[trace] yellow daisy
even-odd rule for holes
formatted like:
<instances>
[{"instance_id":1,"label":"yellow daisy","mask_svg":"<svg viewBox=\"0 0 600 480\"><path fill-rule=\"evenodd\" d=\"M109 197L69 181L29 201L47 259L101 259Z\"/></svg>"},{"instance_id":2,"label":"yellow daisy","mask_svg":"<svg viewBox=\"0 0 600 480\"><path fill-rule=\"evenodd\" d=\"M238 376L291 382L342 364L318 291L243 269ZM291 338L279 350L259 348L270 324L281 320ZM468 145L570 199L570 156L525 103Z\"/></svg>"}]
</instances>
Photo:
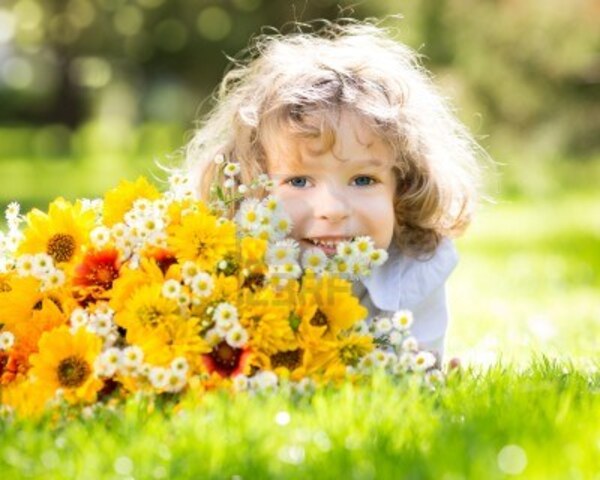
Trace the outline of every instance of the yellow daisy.
<instances>
[{"instance_id":1,"label":"yellow daisy","mask_svg":"<svg viewBox=\"0 0 600 480\"><path fill-rule=\"evenodd\" d=\"M106 226L110 227L123 221L125 215L132 207L135 200L143 198L150 200L157 200L160 196L159 191L144 178L140 177L134 182L122 180L117 187L107 192L104 197L103 212L103 222Z\"/></svg>"},{"instance_id":2,"label":"yellow daisy","mask_svg":"<svg viewBox=\"0 0 600 480\"><path fill-rule=\"evenodd\" d=\"M366 308L359 304L359 300L353 296L350 282L328 275L318 278L310 274L306 274L303 280L301 288L298 293L297 304L295 312L300 319L299 331L303 336L316 338L324 336L329 339L335 339L340 332L350 329L356 323L366 318L368 312Z\"/></svg>"},{"instance_id":3,"label":"yellow daisy","mask_svg":"<svg viewBox=\"0 0 600 480\"><path fill-rule=\"evenodd\" d=\"M126 307L135 291L141 287L150 284L161 284L172 276L165 277L161 269L155 261L147 258L142 258L139 268L133 270L127 266L122 268L117 279L113 282L110 294L110 306L116 311L121 311Z\"/></svg>"},{"instance_id":4,"label":"yellow daisy","mask_svg":"<svg viewBox=\"0 0 600 480\"><path fill-rule=\"evenodd\" d=\"M42 335L39 344L39 352L31 357L32 371L32 377L36 378L39 389L39 393L50 399L59 388L64 394L65 399L71 403L86 402L94 402L97 392L102 388L103 382L94 375L94 363L101 350L102 342L100 338L84 329L80 329L72 334L67 327L60 327Z\"/></svg>"},{"instance_id":5,"label":"yellow daisy","mask_svg":"<svg viewBox=\"0 0 600 480\"><path fill-rule=\"evenodd\" d=\"M167 366L177 357L186 357L193 371L197 371L200 366L201 354L210 351L208 344L200 337L197 319L188 319L172 316L154 328L137 325L128 330L127 335L128 343L137 345L144 351L144 361L157 366Z\"/></svg>"},{"instance_id":6,"label":"yellow daisy","mask_svg":"<svg viewBox=\"0 0 600 480\"><path fill-rule=\"evenodd\" d=\"M47 214L39 210L35 209L28 213L26 217L27 226L24 232L24 238L18 249L18 254L48 253L56 264L73 264L80 255L89 235L95 224L95 213L91 210L84 210L80 201L73 205L62 198L58 199L51 203Z\"/></svg>"},{"instance_id":7,"label":"yellow daisy","mask_svg":"<svg viewBox=\"0 0 600 480\"><path fill-rule=\"evenodd\" d=\"M227 221L220 223L215 216L202 212L197 212L184 216L180 225L171 225L168 229L168 244L181 264L187 261L196 262L201 269L207 271L213 271L219 261L233 254L236 250L236 241L235 226L233 222Z\"/></svg>"},{"instance_id":8,"label":"yellow daisy","mask_svg":"<svg viewBox=\"0 0 600 480\"><path fill-rule=\"evenodd\" d=\"M286 297L271 290L262 290L254 294L246 294L240 309L241 315L240 322L250 335L249 343L253 350L270 355L278 351L287 351L297 348L297 342L290 318L291 313Z\"/></svg>"},{"instance_id":9,"label":"yellow daisy","mask_svg":"<svg viewBox=\"0 0 600 480\"><path fill-rule=\"evenodd\" d=\"M178 310L178 306L176 302L163 296L161 292L162 288L162 283L153 283L140 286L134 290L128 300L123 304L123 308L116 313L114 319L116 324L124 328L129 329L137 327L156 327L167 322L173 316L177 314Z\"/></svg>"}]
</instances>

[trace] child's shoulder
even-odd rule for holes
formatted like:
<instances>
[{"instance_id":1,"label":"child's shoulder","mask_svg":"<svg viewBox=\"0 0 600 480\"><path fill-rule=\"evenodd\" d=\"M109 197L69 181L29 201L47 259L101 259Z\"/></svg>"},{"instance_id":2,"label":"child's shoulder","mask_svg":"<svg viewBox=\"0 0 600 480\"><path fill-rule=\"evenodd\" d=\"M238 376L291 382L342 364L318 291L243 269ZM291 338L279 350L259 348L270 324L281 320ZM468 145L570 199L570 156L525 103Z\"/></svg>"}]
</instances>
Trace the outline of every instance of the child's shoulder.
<instances>
[{"instance_id":1,"label":"child's shoulder","mask_svg":"<svg viewBox=\"0 0 600 480\"><path fill-rule=\"evenodd\" d=\"M443 285L458 263L458 254L453 242L449 238L444 238L431 257L424 260L420 260L403 255L396 246L392 246L389 250L389 259L385 264L373 270L372 275L362 280L375 306L384 311L394 311L400 308L411 308L418 305Z\"/></svg>"}]
</instances>

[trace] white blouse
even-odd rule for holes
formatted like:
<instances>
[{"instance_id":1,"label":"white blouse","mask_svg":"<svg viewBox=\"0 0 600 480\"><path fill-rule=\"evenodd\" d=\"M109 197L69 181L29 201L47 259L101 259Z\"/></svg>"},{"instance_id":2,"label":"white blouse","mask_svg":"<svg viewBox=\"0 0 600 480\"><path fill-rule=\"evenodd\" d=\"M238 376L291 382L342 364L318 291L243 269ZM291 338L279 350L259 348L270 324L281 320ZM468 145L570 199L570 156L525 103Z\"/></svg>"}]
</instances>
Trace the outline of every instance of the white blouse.
<instances>
[{"instance_id":1,"label":"white blouse","mask_svg":"<svg viewBox=\"0 0 600 480\"><path fill-rule=\"evenodd\" d=\"M426 260L418 260L404 256L395 245L390 246L388 252L389 258L382 266L374 268L371 275L354 283L353 290L360 300L361 304L369 310L369 320L377 315L407 309L413 312L414 321L411 331L418 341L420 348L436 352L441 363L443 357L445 336L449 319L449 315L445 289L445 282L458 263L458 255L452 241L444 238L432 257Z\"/></svg>"}]
</instances>

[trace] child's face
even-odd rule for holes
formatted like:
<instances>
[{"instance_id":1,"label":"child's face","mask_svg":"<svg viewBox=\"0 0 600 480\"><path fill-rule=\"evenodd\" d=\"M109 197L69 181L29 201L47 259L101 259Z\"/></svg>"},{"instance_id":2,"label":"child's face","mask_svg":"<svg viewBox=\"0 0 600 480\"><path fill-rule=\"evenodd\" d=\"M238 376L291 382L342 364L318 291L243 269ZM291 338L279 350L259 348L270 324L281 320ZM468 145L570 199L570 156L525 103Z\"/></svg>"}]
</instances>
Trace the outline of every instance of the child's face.
<instances>
[{"instance_id":1,"label":"child's face","mask_svg":"<svg viewBox=\"0 0 600 480\"><path fill-rule=\"evenodd\" d=\"M324 153L322 139L296 139L291 137L278 145L266 148L268 173L273 178L275 185L273 192L282 202L294 224L291 236L300 243L302 249L318 246L329 255L335 253L335 243L366 235L373 239L377 248L388 248L391 242L395 220L393 205L396 182L392 167L393 157L391 149L380 139L354 114L343 112L336 133L336 144Z\"/></svg>"}]
</instances>

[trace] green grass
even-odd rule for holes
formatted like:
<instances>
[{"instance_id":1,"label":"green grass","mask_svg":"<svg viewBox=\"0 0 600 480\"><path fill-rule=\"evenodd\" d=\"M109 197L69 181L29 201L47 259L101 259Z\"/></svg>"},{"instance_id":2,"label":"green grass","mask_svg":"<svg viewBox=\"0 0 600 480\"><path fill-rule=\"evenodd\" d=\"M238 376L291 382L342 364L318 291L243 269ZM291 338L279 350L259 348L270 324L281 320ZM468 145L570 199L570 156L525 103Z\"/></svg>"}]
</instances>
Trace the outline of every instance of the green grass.
<instances>
[{"instance_id":1,"label":"green grass","mask_svg":"<svg viewBox=\"0 0 600 480\"><path fill-rule=\"evenodd\" d=\"M356 387L347 386L317 392L311 400L295 401L284 394L257 397L210 394L186 405L178 414L164 415L159 409L149 413L145 403L133 400L117 413L103 412L94 419L40 422L22 421L0 425L0 468L3 478L298 478L326 478L501 479L509 477L535 479L600 478L600 375L585 375L569 366L540 359L524 372L498 366L482 374L471 370L450 377L447 386L432 393L405 379L397 382L377 375L370 383Z\"/></svg>"}]
</instances>

